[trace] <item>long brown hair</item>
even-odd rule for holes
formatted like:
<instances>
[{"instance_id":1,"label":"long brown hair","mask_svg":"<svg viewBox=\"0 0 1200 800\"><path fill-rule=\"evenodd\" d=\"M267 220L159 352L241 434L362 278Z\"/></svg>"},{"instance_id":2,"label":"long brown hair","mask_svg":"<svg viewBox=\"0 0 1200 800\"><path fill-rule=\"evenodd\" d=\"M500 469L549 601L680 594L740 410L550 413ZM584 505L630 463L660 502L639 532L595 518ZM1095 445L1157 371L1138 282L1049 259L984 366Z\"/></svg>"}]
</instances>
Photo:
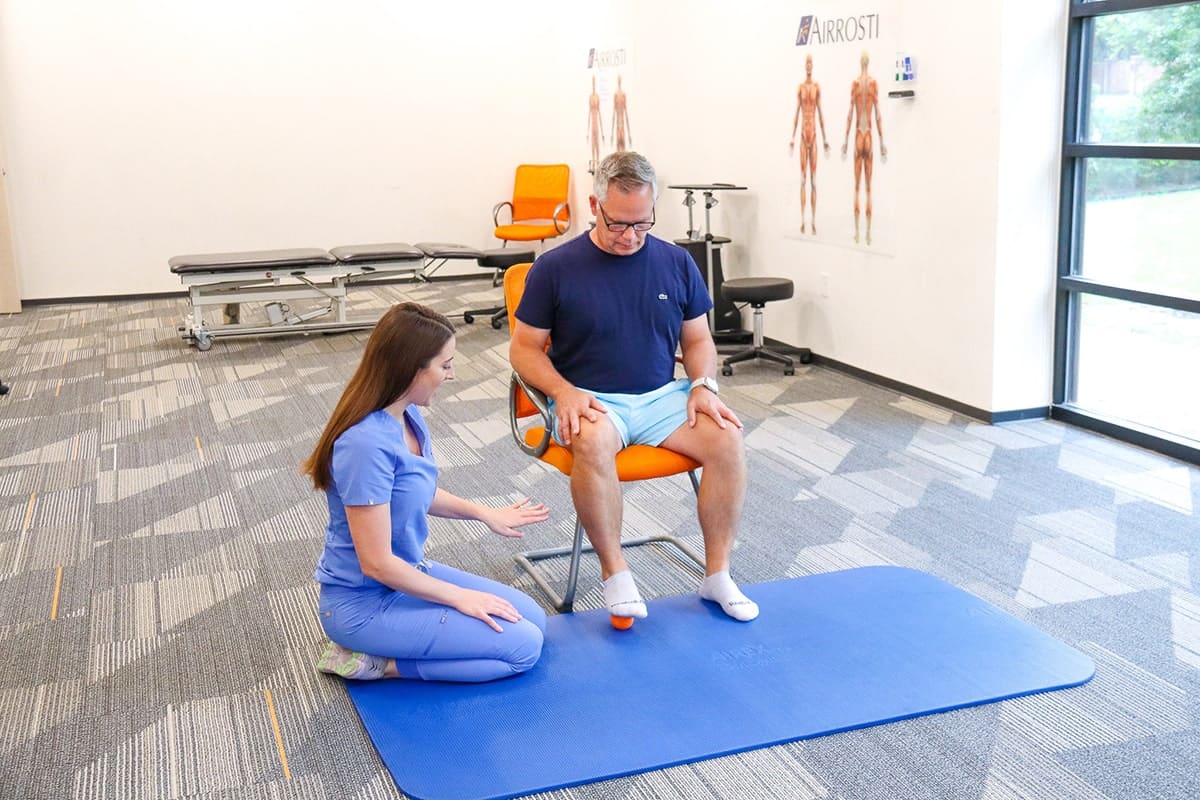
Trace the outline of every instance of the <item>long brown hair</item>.
<instances>
[{"instance_id":1,"label":"long brown hair","mask_svg":"<svg viewBox=\"0 0 1200 800\"><path fill-rule=\"evenodd\" d=\"M392 306L377 323L366 344L362 358L336 406L313 452L301 465L301 473L310 476L316 489L327 490L332 480L331 467L334 443L341 434L373 412L386 407L398 399L410 386L418 371L426 367L454 335L454 328L445 316L429 308L413 302L405 302Z\"/></svg>"}]
</instances>

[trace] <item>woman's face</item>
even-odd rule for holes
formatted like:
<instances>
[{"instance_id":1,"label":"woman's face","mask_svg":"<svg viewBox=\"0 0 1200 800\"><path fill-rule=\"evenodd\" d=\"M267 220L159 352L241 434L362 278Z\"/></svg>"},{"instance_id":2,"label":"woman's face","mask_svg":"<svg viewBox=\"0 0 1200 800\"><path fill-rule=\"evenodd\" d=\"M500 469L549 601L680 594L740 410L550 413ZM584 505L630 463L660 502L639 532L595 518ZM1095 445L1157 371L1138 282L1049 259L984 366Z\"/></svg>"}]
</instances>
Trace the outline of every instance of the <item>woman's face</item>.
<instances>
[{"instance_id":1,"label":"woman's face","mask_svg":"<svg viewBox=\"0 0 1200 800\"><path fill-rule=\"evenodd\" d=\"M413 380L409 395L410 402L420 406L428 406L437 390L446 380L454 379L454 370L453 361L456 350L456 339L452 336L448 340L440 352L432 358L427 366L419 370Z\"/></svg>"}]
</instances>

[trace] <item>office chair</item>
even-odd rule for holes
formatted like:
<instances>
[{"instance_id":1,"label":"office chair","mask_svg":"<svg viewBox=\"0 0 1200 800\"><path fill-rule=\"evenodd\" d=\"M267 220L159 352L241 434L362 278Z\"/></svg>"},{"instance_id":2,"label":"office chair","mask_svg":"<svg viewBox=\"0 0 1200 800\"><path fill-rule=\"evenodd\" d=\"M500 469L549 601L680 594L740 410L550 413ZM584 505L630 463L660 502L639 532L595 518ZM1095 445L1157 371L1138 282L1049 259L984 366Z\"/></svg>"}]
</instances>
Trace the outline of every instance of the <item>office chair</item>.
<instances>
[{"instance_id":1,"label":"office chair","mask_svg":"<svg viewBox=\"0 0 1200 800\"><path fill-rule=\"evenodd\" d=\"M573 456L571 451L554 442L551 436L553 425L546 396L513 372L510 383L510 420L513 437L522 451L554 467L567 476L571 475ZM573 609L582 552L592 552L592 547L584 543L584 528L576 515L573 542L568 546L521 552L514 557L517 566L527 572L559 612L569 612ZM619 451L616 460L618 479L623 482L653 479L687 473L694 492L698 494L699 482L695 471L701 466L692 459L665 448L646 445L634 445ZM505 293L511 331L513 327L513 316L522 296L530 264L520 264L508 268L504 275ZM621 540L624 548L658 542L673 545L698 566L698 574L704 575L704 557L679 538L668 533ZM536 562L570 554L567 582L561 594L551 584Z\"/></svg>"},{"instance_id":2,"label":"office chair","mask_svg":"<svg viewBox=\"0 0 1200 800\"><path fill-rule=\"evenodd\" d=\"M494 235L505 242L522 242L543 241L562 235L570 228L571 218L568 198L570 170L566 164L546 165L521 164L516 169L512 199L495 204L493 211ZM509 207L509 223L501 224L501 209Z\"/></svg>"},{"instance_id":3,"label":"office chair","mask_svg":"<svg viewBox=\"0 0 1200 800\"><path fill-rule=\"evenodd\" d=\"M569 185L569 167L565 165L540 165L522 164L516 169L512 199L497 203L492 211L495 236L504 242L501 248L507 248L509 242L541 242L562 235L570 228ZM486 257L479 260L479 266L493 271L493 285L500 283L507 268L515 263L534 260L533 249L521 248L513 251L497 250L484 251ZM471 309L463 314L464 322L471 323L477 317L489 316L493 328L500 329L507 314L504 304L485 308ZM502 209L508 206L510 223L502 224L500 220Z\"/></svg>"}]
</instances>

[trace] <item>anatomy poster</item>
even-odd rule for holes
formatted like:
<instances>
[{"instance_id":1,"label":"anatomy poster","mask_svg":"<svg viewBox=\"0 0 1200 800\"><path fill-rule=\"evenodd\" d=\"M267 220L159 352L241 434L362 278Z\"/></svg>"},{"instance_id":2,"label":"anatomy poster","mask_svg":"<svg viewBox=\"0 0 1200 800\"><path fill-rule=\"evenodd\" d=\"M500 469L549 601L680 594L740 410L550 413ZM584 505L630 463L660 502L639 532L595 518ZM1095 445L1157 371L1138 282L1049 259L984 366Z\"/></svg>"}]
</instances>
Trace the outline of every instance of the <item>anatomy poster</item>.
<instances>
[{"instance_id":1,"label":"anatomy poster","mask_svg":"<svg viewBox=\"0 0 1200 800\"><path fill-rule=\"evenodd\" d=\"M790 93L779 102L788 112L785 125L786 147L779 147L779 158L787 160L786 196L782 204L785 234L790 238L850 246L888 254L895 227L895 182L889 179L889 161L899 155L888 150L888 132L898 100L888 97L896 85L896 45L888 30L890 4L853 8L844 3L813 3L795 18L795 40L785 61L792 80Z\"/></svg>"},{"instance_id":2,"label":"anatomy poster","mask_svg":"<svg viewBox=\"0 0 1200 800\"><path fill-rule=\"evenodd\" d=\"M631 72L630 49L625 45L589 48L587 55L586 85L588 114L586 131L588 172L592 174L599 161L612 152L635 149L634 130L631 110L635 104L631 97L629 78Z\"/></svg>"}]
</instances>

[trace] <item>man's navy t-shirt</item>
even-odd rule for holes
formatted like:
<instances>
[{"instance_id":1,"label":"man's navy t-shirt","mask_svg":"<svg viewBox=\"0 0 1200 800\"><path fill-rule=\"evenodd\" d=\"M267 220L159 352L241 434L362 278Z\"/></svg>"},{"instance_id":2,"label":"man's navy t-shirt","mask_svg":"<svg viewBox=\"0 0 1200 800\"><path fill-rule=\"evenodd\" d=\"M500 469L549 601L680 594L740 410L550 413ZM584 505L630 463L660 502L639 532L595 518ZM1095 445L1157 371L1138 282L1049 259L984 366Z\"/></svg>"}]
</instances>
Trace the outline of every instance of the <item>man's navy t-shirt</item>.
<instances>
[{"instance_id":1,"label":"man's navy t-shirt","mask_svg":"<svg viewBox=\"0 0 1200 800\"><path fill-rule=\"evenodd\" d=\"M515 315L522 322L536 328L550 330L551 345L548 354L557 371L574 386L598 392L639 394L655 390L674 379L675 358L682 322L704 315L713 305L695 261L684 249L648 235L641 250L630 256L610 255L595 245L586 233L539 256L528 274L525 291Z\"/></svg>"}]
</instances>

